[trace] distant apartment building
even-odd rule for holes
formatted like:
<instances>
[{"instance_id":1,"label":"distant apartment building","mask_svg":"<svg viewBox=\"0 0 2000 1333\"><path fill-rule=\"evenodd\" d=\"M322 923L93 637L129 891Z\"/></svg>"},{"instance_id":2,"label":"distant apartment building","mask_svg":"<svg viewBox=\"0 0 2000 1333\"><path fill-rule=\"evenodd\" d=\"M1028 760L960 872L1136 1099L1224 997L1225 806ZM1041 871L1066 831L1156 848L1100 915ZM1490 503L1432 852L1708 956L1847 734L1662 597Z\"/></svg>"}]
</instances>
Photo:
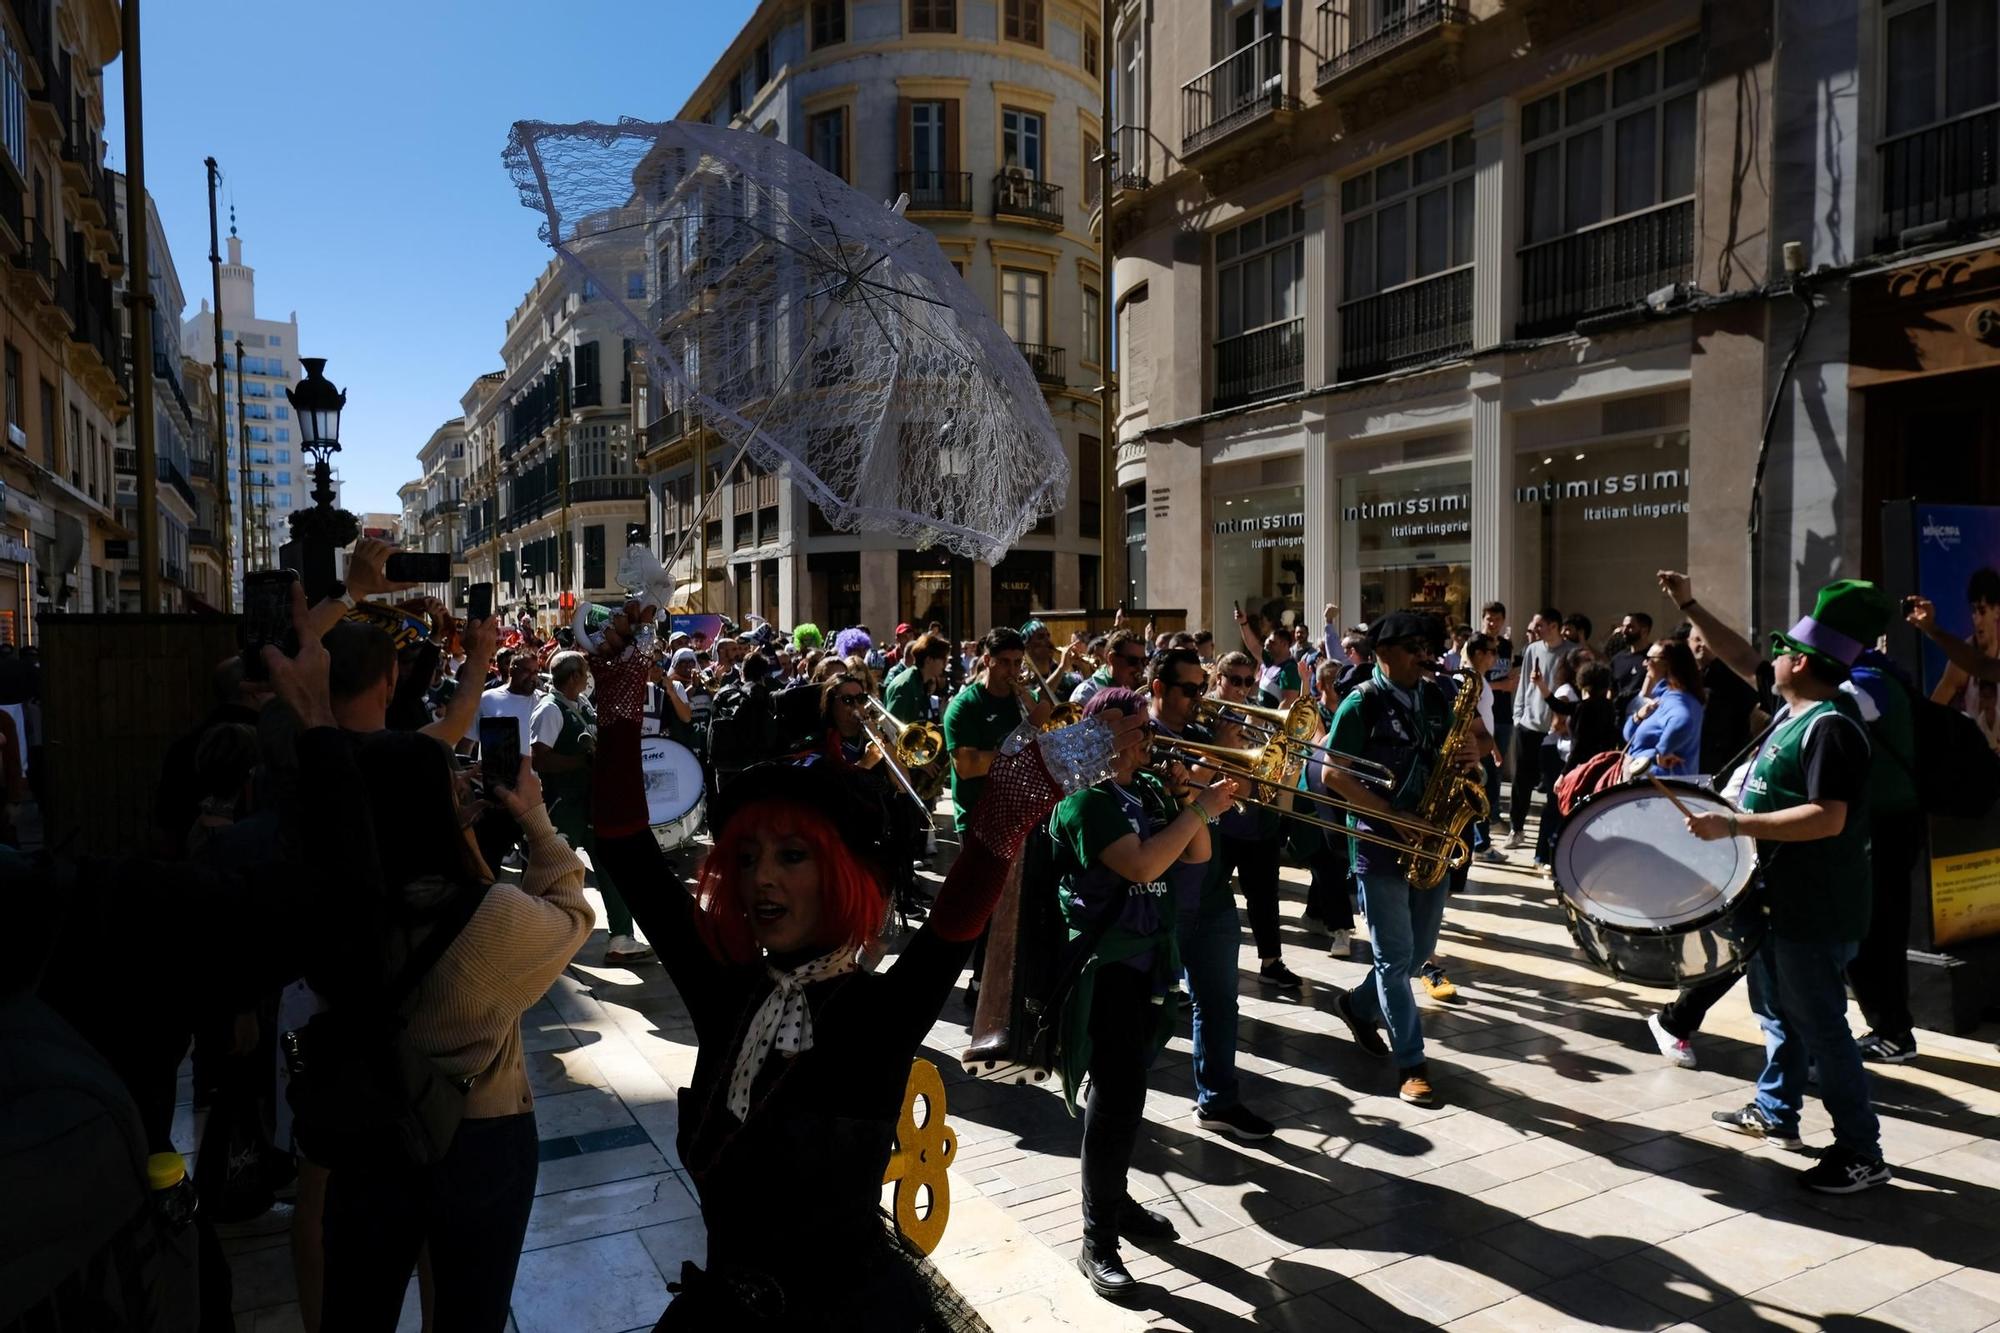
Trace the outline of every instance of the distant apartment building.
<instances>
[{"instance_id":1,"label":"distant apartment building","mask_svg":"<svg viewBox=\"0 0 2000 1333\"><path fill-rule=\"evenodd\" d=\"M467 466L464 417L455 417L441 424L418 452L421 475L398 488L404 549L454 555L452 577L440 583L424 585L423 591L454 607L461 600L468 577L465 554L463 515Z\"/></svg>"},{"instance_id":2,"label":"distant apartment building","mask_svg":"<svg viewBox=\"0 0 2000 1333\"><path fill-rule=\"evenodd\" d=\"M628 332L602 297L559 261L549 263L508 321L502 351L505 371L480 378L466 396L463 423L465 496L473 498L462 541L467 581L496 583L495 606L515 615L528 609L546 626L559 622L564 593L589 601L606 601L621 593L615 582L618 558L626 543L627 529L646 522L646 486L635 469Z\"/></svg>"},{"instance_id":3,"label":"distant apartment building","mask_svg":"<svg viewBox=\"0 0 2000 1333\"><path fill-rule=\"evenodd\" d=\"M190 610L192 536L198 529L213 537L213 510L206 525L200 523L202 502L192 480L196 417L183 381L183 357L180 342L185 301L180 279L151 195L145 200L149 283L151 294L151 403L137 402L116 428L114 456L115 510L118 522L131 534L122 563L117 609L124 611L170 612ZM153 422L158 520L159 605L142 606L138 549L138 462L135 423L140 412L149 413ZM126 234L126 215L130 202L125 175L111 171L120 235ZM136 351L129 330L121 338L121 353L127 364ZM113 284L116 299L124 306L128 286L122 274ZM122 320L133 318L127 308Z\"/></svg>"},{"instance_id":4,"label":"distant apartment building","mask_svg":"<svg viewBox=\"0 0 2000 1333\"><path fill-rule=\"evenodd\" d=\"M106 611L118 605L118 545L130 537L116 517L113 454L116 425L128 410L119 317L112 286L125 267L112 180L103 167L103 69L120 51L119 7L104 0L18 0L0 12L0 247L8 261L0 277L0 370L4 371L5 439L0 449L0 643L33 641L40 613Z\"/></svg>"},{"instance_id":5,"label":"distant apartment building","mask_svg":"<svg viewBox=\"0 0 2000 1333\"><path fill-rule=\"evenodd\" d=\"M290 539L289 513L311 505L312 459L301 448L286 394L303 375L299 362L299 326L296 311L281 321L257 315L254 269L243 261L243 243L232 225L222 271L222 327L225 371L221 437L227 441L227 464L223 474L238 512L232 568L239 586L243 570L274 567L280 547ZM205 297L182 329L181 346L187 355L207 367L214 366L214 316ZM240 550L245 539L250 545L247 567Z\"/></svg>"},{"instance_id":6,"label":"distant apartment building","mask_svg":"<svg viewBox=\"0 0 2000 1333\"><path fill-rule=\"evenodd\" d=\"M1101 432L1097 397L1104 284L1090 235L1101 143L1097 7L1039 0L972 3L955 0L768 0L759 4L679 116L773 136L877 201L909 196L906 216L932 231L945 255L1002 325L1040 382L1071 466L1067 504L1024 536L1002 562L972 567L971 611L975 625L1020 624L1033 609L1101 603ZM789 478L744 466L729 476L720 437L668 386L649 386L635 401L636 467L647 476L647 534L663 556L683 546L679 601L743 618L755 613L780 624L866 625L883 634L899 621L947 620L954 564L943 549L916 550L888 535L837 531ZM701 390L726 403L755 397L747 366L702 365ZM661 336L681 317L659 272L629 275ZM791 349L776 347L772 365L783 365Z\"/></svg>"}]
</instances>

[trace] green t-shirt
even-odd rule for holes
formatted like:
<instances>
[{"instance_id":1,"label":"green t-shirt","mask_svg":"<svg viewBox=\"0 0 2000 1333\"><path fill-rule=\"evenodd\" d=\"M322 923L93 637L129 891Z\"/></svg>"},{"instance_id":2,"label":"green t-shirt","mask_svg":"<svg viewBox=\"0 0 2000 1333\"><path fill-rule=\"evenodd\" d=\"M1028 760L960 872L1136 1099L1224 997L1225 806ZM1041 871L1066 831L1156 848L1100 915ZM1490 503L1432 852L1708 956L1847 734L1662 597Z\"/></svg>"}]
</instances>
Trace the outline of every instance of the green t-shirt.
<instances>
[{"instance_id":1,"label":"green t-shirt","mask_svg":"<svg viewBox=\"0 0 2000 1333\"><path fill-rule=\"evenodd\" d=\"M900 721L906 723L931 720L931 692L920 671L906 668L892 674L884 689L884 704L888 711Z\"/></svg>"},{"instance_id":2,"label":"green t-shirt","mask_svg":"<svg viewBox=\"0 0 2000 1333\"><path fill-rule=\"evenodd\" d=\"M976 682L968 685L953 698L944 711L943 726L948 752L964 748L989 751L997 749L1022 721L1023 713L1015 696L996 697ZM962 831L966 828L985 784L985 777L965 778L959 776L954 768L951 779L956 828Z\"/></svg>"}]
</instances>

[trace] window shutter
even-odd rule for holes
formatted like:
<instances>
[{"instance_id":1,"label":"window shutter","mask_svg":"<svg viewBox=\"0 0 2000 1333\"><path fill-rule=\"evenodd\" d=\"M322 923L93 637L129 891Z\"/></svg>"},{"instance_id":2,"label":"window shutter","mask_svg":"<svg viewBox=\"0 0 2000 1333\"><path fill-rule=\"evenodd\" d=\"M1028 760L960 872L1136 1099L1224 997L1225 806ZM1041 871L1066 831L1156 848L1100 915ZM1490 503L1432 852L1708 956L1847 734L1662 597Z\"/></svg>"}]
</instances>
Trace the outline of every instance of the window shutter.
<instances>
[{"instance_id":1,"label":"window shutter","mask_svg":"<svg viewBox=\"0 0 2000 1333\"><path fill-rule=\"evenodd\" d=\"M943 153L944 171L953 178L948 188L956 188L958 184L956 177L962 170L960 162L960 104L956 99L944 101L943 127L944 145ZM970 200L960 201L969 207Z\"/></svg>"},{"instance_id":2,"label":"window shutter","mask_svg":"<svg viewBox=\"0 0 2000 1333\"><path fill-rule=\"evenodd\" d=\"M912 100L907 97L900 97L897 104L898 166L899 173L909 173L912 169Z\"/></svg>"}]
</instances>

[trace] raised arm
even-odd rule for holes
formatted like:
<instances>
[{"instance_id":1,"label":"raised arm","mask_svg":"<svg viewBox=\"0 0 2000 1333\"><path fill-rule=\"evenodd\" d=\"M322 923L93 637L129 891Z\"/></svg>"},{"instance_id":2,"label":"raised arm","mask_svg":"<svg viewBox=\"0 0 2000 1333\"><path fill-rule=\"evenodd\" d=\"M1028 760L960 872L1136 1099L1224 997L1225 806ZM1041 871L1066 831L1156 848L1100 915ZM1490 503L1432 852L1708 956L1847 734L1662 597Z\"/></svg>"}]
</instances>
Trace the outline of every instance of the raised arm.
<instances>
[{"instance_id":1,"label":"raised arm","mask_svg":"<svg viewBox=\"0 0 2000 1333\"><path fill-rule=\"evenodd\" d=\"M458 684L442 716L420 730L453 749L469 734L478 715L481 693L480 683L484 680L497 643L497 621L490 617L467 624L464 636L465 659L458 674Z\"/></svg>"},{"instance_id":2,"label":"raised arm","mask_svg":"<svg viewBox=\"0 0 2000 1333\"><path fill-rule=\"evenodd\" d=\"M1906 620L1939 647L1951 665L1969 677L1987 682L2000 682L2000 658L1986 654L1977 647L1945 629L1937 621L1934 604L1928 598L1912 597L1906 600Z\"/></svg>"},{"instance_id":3,"label":"raised arm","mask_svg":"<svg viewBox=\"0 0 2000 1333\"><path fill-rule=\"evenodd\" d=\"M1696 600L1688 574L1663 569L1656 574L1660 588L1705 636L1712 651L1736 674L1754 686L1757 682L1757 673L1760 657L1753 645L1738 631L1722 622Z\"/></svg>"}]
</instances>

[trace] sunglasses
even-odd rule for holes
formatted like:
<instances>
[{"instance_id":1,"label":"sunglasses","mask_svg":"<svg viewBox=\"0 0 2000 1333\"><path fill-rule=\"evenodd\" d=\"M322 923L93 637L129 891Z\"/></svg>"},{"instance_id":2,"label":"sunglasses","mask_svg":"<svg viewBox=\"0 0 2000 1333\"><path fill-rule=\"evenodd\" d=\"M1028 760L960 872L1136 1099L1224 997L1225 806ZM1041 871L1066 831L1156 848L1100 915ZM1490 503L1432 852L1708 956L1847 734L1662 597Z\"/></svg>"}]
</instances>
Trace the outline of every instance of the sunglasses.
<instances>
[{"instance_id":1,"label":"sunglasses","mask_svg":"<svg viewBox=\"0 0 2000 1333\"><path fill-rule=\"evenodd\" d=\"M1199 699L1205 691L1205 682L1183 682L1170 682L1169 688L1180 692L1190 699Z\"/></svg>"},{"instance_id":2,"label":"sunglasses","mask_svg":"<svg viewBox=\"0 0 2000 1333\"><path fill-rule=\"evenodd\" d=\"M1242 688L1248 688L1256 683L1257 677L1253 675L1239 675L1231 673L1226 673L1224 678L1230 685Z\"/></svg>"}]
</instances>

